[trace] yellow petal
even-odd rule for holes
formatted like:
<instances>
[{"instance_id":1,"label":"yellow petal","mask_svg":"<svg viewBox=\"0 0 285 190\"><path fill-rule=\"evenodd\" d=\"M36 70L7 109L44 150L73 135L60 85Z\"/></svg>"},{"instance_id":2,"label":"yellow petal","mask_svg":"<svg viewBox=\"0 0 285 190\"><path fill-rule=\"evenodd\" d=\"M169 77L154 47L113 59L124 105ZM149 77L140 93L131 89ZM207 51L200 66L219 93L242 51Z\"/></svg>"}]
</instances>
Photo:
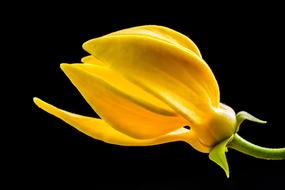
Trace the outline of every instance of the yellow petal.
<instances>
[{"instance_id":1,"label":"yellow petal","mask_svg":"<svg viewBox=\"0 0 285 190\"><path fill-rule=\"evenodd\" d=\"M142 25L144 26L139 26L121 30L110 34L108 35L144 35L158 39L163 40L166 42L178 45L180 45L190 50L200 57L202 57L200 52L198 48L193 41L186 36L172 29L166 27L155 25Z\"/></svg>"},{"instance_id":2,"label":"yellow petal","mask_svg":"<svg viewBox=\"0 0 285 190\"><path fill-rule=\"evenodd\" d=\"M100 117L114 128L132 137L144 139L157 137L178 129L189 123L177 114L165 104L159 100L128 81L108 68L89 64L61 64L62 69L74 85L80 92L89 104Z\"/></svg>"},{"instance_id":3,"label":"yellow petal","mask_svg":"<svg viewBox=\"0 0 285 190\"><path fill-rule=\"evenodd\" d=\"M186 49L169 43L142 35L117 35L113 36L105 36L88 41L84 43L83 48L98 59L107 64L110 68L124 74L130 80L134 82L161 99L192 123L200 123L208 117L213 107L218 107L219 103L219 91L217 82L213 74L207 64L200 58L190 51L184 51Z\"/></svg>"},{"instance_id":4,"label":"yellow petal","mask_svg":"<svg viewBox=\"0 0 285 190\"><path fill-rule=\"evenodd\" d=\"M166 104L157 98L131 82L125 78L120 74L104 66L88 64L62 64L61 67L65 71L65 67L71 67L75 69L81 69L81 72L86 72L90 75L93 75L95 78L102 80L110 85L113 89L114 93L118 92L124 96L129 100L139 105L144 108L156 113L168 116L177 116L177 113Z\"/></svg>"},{"instance_id":5,"label":"yellow petal","mask_svg":"<svg viewBox=\"0 0 285 190\"><path fill-rule=\"evenodd\" d=\"M99 60L94 57L95 56L89 55L87 56L86 56L81 59L82 63L95 64L100 65L104 65L102 66L107 65L105 64Z\"/></svg>"},{"instance_id":6,"label":"yellow petal","mask_svg":"<svg viewBox=\"0 0 285 190\"><path fill-rule=\"evenodd\" d=\"M103 141L107 143L125 146L144 146L155 145L169 142L178 141L184 141L188 143L198 150L202 152L209 152L209 149L200 144L195 135L186 129L183 128L173 132L157 138L144 140L138 139L133 138L122 133L116 130L109 125L101 119L83 116L65 111L55 107L43 101L38 98L34 98L34 101L37 106L49 113L59 118L75 128L85 134L95 139Z\"/></svg>"}]
</instances>

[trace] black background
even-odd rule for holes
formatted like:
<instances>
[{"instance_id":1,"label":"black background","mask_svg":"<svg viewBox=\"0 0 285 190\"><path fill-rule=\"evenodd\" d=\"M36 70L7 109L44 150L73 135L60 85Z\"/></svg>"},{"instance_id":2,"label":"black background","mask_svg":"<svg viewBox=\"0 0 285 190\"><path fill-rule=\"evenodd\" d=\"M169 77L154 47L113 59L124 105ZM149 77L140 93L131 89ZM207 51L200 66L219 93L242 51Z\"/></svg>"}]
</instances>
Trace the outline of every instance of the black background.
<instances>
[{"instance_id":1,"label":"black background","mask_svg":"<svg viewBox=\"0 0 285 190\"><path fill-rule=\"evenodd\" d=\"M174 29L190 37L198 46L204 58L213 71L219 83L222 102L232 107L237 112L243 110L269 122L264 126L246 121L241 128L240 135L252 142L263 146L274 147L285 147L284 132L284 73L283 69L284 59L284 13L280 5L256 4L235 4L207 5L181 4L174 2L156 5L152 2L114 3L110 2L89 4L84 2L78 3L57 4L45 3L17 4L8 15L6 30L12 35L9 51L12 55L8 57L11 64L15 81L9 80L14 85L7 85L13 93L9 96L13 98L10 119L12 123L9 132L4 135L7 160L5 176L11 179L10 185L18 185L39 188L49 186L54 188L80 185L81 189L88 187L94 189L106 189L110 187L140 189L198 189L210 188L233 189L253 189L282 188L285 178L285 170L284 161L268 161L255 159L232 150L227 153L231 173L228 180L220 168L209 160L207 155L193 150L189 145L179 142L149 147L123 147L107 144L87 137L61 121L37 108L32 101L32 97L36 96L66 110L85 115L96 116L95 114L59 68L59 64L79 62L81 58L87 54L81 48L82 42L121 29L138 25L151 24L163 25Z\"/></svg>"}]
</instances>

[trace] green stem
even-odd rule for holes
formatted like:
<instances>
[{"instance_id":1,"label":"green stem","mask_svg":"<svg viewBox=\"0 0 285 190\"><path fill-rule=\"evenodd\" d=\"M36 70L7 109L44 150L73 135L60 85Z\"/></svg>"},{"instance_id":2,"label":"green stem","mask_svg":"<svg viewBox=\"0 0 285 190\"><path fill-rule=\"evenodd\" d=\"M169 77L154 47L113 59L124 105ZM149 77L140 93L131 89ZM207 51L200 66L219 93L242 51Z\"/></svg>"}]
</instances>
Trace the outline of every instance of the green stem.
<instances>
[{"instance_id":1,"label":"green stem","mask_svg":"<svg viewBox=\"0 0 285 190\"><path fill-rule=\"evenodd\" d=\"M237 134L235 134L233 140L226 146L248 155L258 158L272 160L280 160L285 159L285 148L267 148L259 146L258 146L247 141L241 137Z\"/></svg>"}]
</instances>

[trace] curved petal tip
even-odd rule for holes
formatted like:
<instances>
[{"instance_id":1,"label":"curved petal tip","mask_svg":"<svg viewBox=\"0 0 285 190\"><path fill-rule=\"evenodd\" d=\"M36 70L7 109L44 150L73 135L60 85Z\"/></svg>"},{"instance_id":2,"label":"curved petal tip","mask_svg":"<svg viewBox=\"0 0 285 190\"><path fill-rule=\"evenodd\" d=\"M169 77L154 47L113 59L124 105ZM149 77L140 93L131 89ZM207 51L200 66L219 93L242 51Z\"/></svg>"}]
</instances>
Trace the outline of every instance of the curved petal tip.
<instances>
[{"instance_id":1,"label":"curved petal tip","mask_svg":"<svg viewBox=\"0 0 285 190\"><path fill-rule=\"evenodd\" d=\"M33 97L33 101L39 108L40 106L40 104L44 102L43 101L36 97Z\"/></svg>"}]
</instances>

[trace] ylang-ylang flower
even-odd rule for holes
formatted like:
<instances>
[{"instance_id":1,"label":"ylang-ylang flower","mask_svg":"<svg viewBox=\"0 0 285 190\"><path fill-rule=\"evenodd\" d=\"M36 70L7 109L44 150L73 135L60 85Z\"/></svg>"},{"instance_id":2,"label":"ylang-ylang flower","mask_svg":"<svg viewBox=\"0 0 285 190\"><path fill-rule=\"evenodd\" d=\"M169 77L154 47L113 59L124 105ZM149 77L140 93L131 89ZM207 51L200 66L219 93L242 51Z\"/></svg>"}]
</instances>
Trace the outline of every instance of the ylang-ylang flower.
<instances>
[{"instance_id":1,"label":"ylang-ylang flower","mask_svg":"<svg viewBox=\"0 0 285 190\"><path fill-rule=\"evenodd\" d=\"M65 111L55 107L35 97L34 102L42 109L66 122L80 131L96 139L113 144L131 146L146 146L175 141L185 141L198 151L205 153L210 153L210 158L223 167L228 175L228 170L224 155L226 148L232 142L240 124L245 119L261 122L244 111L236 116L235 112L228 106L220 102L219 86L210 68L203 59L197 46L189 38L182 34L166 27L151 25L146 25L122 30L90 40L83 44L83 47L90 55L82 59L83 63L67 64L61 64L61 69L79 91L87 102L101 118L83 116Z\"/></svg>"}]
</instances>

